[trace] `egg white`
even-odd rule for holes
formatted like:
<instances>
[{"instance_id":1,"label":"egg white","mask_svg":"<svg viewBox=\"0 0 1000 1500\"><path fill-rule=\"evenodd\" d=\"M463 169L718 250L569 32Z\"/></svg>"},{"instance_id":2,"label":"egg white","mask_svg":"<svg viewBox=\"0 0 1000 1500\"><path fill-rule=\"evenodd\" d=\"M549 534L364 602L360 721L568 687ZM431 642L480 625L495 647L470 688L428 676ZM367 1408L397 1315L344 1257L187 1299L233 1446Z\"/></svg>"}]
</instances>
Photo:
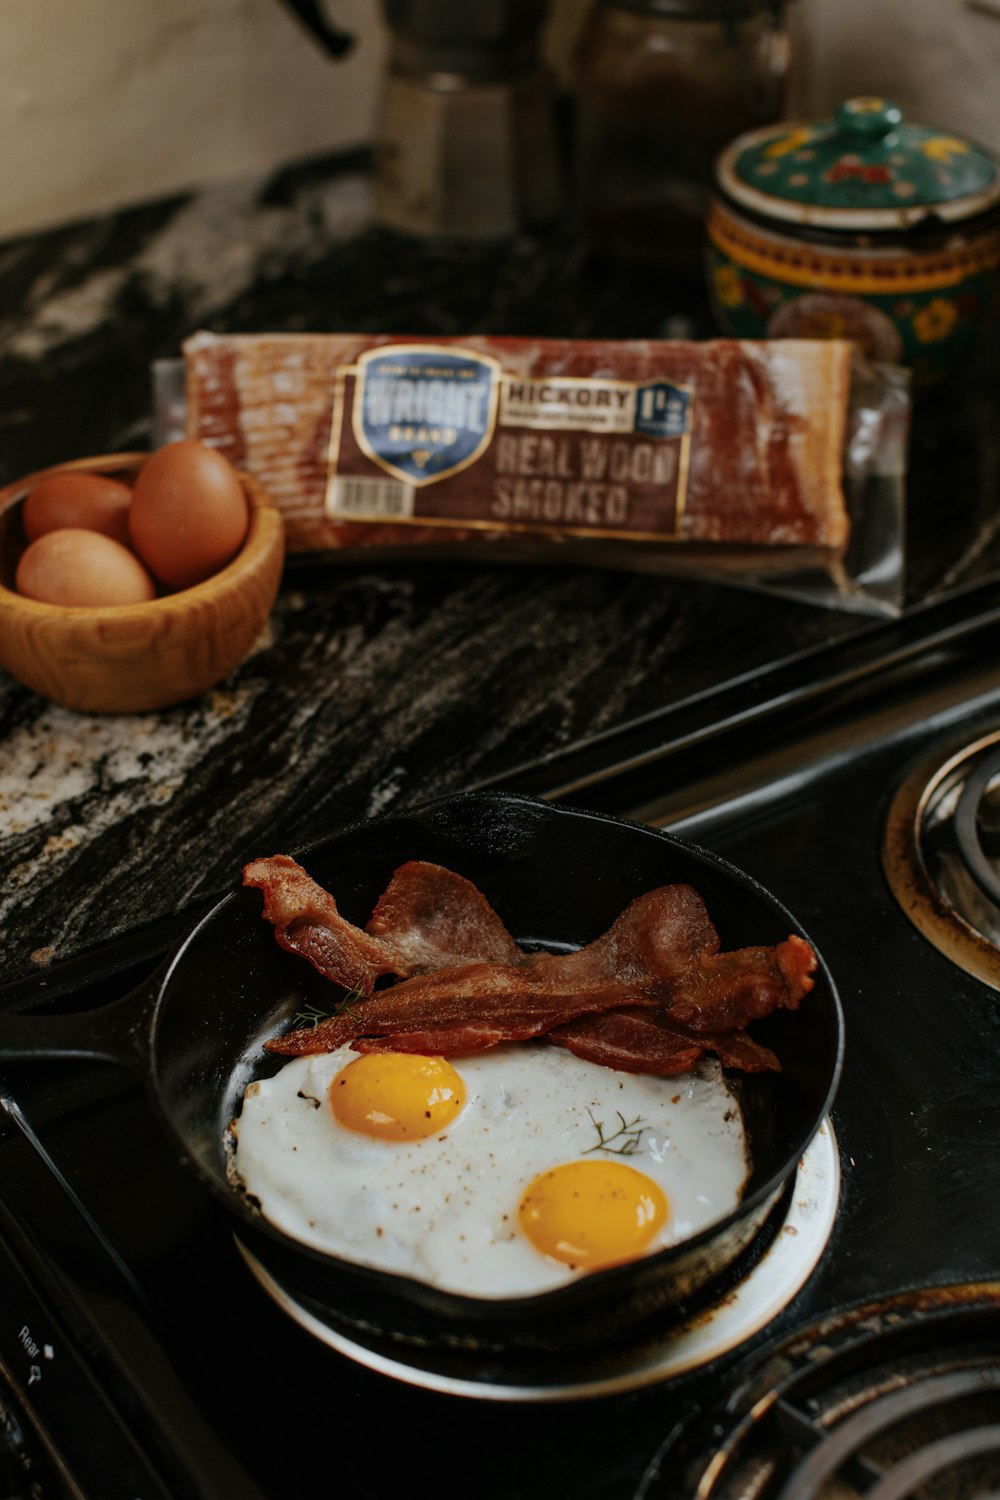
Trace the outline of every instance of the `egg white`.
<instances>
[{"instance_id":1,"label":"egg white","mask_svg":"<svg viewBox=\"0 0 1000 1500\"><path fill-rule=\"evenodd\" d=\"M249 1084L240 1115L230 1129L230 1176L256 1200L264 1217L295 1239L342 1258L423 1280L443 1289L486 1298L527 1295L553 1288L580 1274L536 1251L517 1226L521 1193L538 1172L585 1156L620 1160L656 1181L667 1195L671 1212L647 1253L688 1238L730 1213L739 1204L749 1171L742 1115L717 1063L707 1059L689 1074L663 1079L623 1073L578 1059L566 1050L528 1042L451 1060L467 1086L467 1104L452 1124L438 1136L407 1142L377 1140L339 1125L326 1097L333 1077L358 1055L348 1045L329 1053L293 1058L272 1077Z\"/></svg>"}]
</instances>

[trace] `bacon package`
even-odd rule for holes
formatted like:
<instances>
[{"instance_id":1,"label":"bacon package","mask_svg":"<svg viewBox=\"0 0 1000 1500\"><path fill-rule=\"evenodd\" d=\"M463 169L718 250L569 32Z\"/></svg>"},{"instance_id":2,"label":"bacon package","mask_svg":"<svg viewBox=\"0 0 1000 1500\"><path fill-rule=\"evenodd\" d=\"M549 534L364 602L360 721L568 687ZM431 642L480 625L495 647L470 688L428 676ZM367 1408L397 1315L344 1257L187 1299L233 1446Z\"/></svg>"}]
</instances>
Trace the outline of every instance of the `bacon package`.
<instances>
[{"instance_id":1,"label":"bacon package","mask_svg":"<svg viewBox=\"0 0 1000 1500\"><path fill-rule=\"evenodd\" d=\"M884 548L898 545L902 527L869 524L864 498L872 472L901 476L900 414L909 412L906 385L858 373L854 346L843 340L594 341L470 335L429 339L385 334L201 334L184 344L184 432L216 448L263 483L284 516L288 553L321 553L341 559L455 555L713 573L790 592L833 591L836 603L892 611L901 568L886 570ZM866 536L879 536L874 569Z\"/></svg>"}]
</instances>

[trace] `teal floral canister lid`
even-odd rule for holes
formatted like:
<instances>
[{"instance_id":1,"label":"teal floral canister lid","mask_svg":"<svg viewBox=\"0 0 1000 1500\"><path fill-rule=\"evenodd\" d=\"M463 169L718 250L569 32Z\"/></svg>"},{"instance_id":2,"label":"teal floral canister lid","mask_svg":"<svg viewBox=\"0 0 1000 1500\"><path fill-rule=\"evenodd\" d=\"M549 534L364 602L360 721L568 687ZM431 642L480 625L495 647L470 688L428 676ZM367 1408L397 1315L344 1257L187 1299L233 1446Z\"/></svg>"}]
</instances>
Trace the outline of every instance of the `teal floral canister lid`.
<instances>
[{"instance_id":1,"label":"teal floral canister lid","mask_svg":"<svg viewBox=\"0 0 1000 1500\"><path fill-rule=\"evenodd\" d=\"M878 97L858 97L841 104L831 119L816 122L775 124L741 135L722 153L717 166L717 182L730 199L766 217L806 227L863 231L905 229L932 215L940 221L955 222L983 213L1000 202L1000 163L992 154L962 137L937 128L906 121L898 105Z\"/></svg>"}]
</instances>

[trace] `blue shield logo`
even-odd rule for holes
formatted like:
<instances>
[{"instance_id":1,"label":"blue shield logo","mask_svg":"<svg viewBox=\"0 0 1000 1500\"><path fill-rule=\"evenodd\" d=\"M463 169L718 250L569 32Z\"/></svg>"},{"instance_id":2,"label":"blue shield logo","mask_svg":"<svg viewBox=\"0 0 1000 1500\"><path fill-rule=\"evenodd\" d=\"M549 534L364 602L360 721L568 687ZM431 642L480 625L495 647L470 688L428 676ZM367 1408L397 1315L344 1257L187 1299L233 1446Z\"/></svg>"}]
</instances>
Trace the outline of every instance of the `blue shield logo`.
<instances>
[{"instance_id":1,"label":"blue shield logo","mask_svg":"<svg viewBox=\"0 0 1000 1500\"><path fill-rule=\"evenodd\" d=\"M659 381L639 386L637 390L635 430L649 437L667 438L684 436L689 426L691 397L688 389L663 381Z\"/></svg>"},{"instance_id":2,"label":"blue shield logo","mask_svg":"<svg viewBox=\"0 0 1000 1500\"><path fill-rule=\"evenodd\" d=\"M394 345L368 351L359 357L352 418L355 437L362 452L386 471L412 484L424 486L472 464L488 447L494 428L500 376L499 361L470 351L427 345Z\"/></svg>"}]
</instances>

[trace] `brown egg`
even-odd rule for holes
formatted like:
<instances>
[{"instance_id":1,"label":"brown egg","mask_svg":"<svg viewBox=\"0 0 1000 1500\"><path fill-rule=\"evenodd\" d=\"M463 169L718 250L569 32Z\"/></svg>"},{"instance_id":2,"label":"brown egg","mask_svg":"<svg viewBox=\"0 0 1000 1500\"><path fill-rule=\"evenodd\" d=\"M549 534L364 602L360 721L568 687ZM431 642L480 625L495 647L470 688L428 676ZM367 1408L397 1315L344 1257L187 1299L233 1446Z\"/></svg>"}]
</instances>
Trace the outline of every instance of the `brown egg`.
<instances>
[{"instance_id":1,"label":"brown egg","mask_svg":"<svg viewBox=\"0 0 1000 1500\"><path fill-rule=\"evenodd\" d=\"M219 452L192 438L165 445L147 458L135 482L129 516L131 545L155 577L171 589L182 589L197 583L217 572L235 556L247 534L249 513L244 491L236 471Z\"/></svg>"},{"instance_id":2,"label":"brown egg","mask_svg":"<svg viewBox=\"0 0 1000 1500\"><path fill-rule=\"evenodd\" d=\"M132 496L130 487L117 480L95 473L65 472L52 475L40 482L25 500L22 515L25 532L29 542L48 532L68 526L96 531L112 537L123 545L128 545L128 511Z\"/></svg>"},{"instance_id":3,"label":"brown egg","mask_svg":"<svg viewBox=\"0 0 1000 1500\"><path fill-rule=\"evenodd\" d=\"M141 562L122 544L99 532L77 528L63 528L42 535L25 549L17 568L15 585L18 592L37 601L60 605L100 607L144 603L156 597L155 583Z\"/></svg>"}]
</instances>

